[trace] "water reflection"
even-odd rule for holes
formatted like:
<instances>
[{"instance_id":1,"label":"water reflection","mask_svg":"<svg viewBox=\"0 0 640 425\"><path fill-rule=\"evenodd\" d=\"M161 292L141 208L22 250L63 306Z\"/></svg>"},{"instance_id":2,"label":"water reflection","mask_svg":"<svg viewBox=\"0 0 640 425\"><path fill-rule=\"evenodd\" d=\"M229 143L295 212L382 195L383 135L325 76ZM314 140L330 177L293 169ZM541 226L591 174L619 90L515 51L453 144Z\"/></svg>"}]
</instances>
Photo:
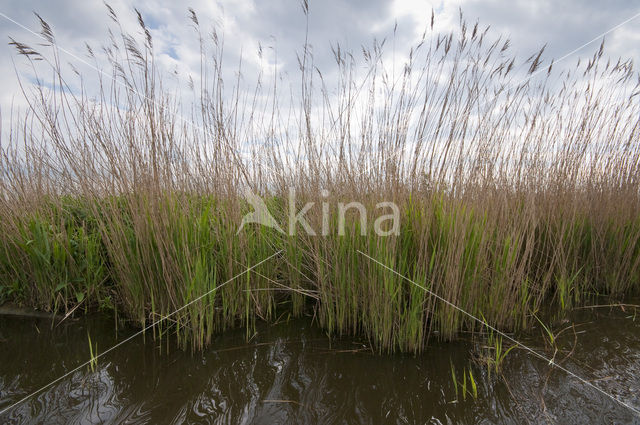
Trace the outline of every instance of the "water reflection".
<instances>
[{"instance_id":1,"label":"water reflection","mask_svg":"<svg viewBox=\"0 0 640 425\"><path fill-rule=\"evenodd\" d=\"M472 370L478 385L478 398L457 399L451 375L451 363L459 371L472 365L471 342L433 343L423 355L382 356L371 352L364 341L353 340L329 341L322 331L312 326L307 319L275 325L261 325L250 343L245 342L244 330L221 335L205 353L193 353L176 350L173 341L136 338L101 358L95 371L83 368L1 416L2 423L256 423L434 423L640 423L629 410L520 350L511 351L504 365L504 380L476 365ZM66 322L52 329L49 320L0 317L0 410L89 359L88 332L100 352L118 342L112 321L99 317ZM631 405L640 407L640 317L635 321L632 313L618 309L578 310L571 318L576 330L564 332L558 343L557 360L573 349L571 356L563 365ZM538 350L545 350L544 341L538 332L519 337ZM127 336L120 331L119 340Z\"/></svg>"}]
</instances>

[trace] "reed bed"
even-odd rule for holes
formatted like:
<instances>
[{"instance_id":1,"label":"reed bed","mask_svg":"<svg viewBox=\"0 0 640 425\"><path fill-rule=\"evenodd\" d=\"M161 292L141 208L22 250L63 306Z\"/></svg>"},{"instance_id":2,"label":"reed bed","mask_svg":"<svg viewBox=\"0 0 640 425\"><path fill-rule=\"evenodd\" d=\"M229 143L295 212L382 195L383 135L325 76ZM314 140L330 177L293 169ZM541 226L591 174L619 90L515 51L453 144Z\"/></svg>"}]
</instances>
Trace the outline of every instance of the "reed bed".
<instances>
[{"instance_id":1,"label":"reed bed","mask_svg":"<svg viewBox=\"0 0 640 425\"><path fill-rule=\"evenodd\" d=\"M203 25L191 10L191 22L202 53L202 78L191 80L188 107L163 85L150 32L138 13L140 28L130 35L120 25L115 11L107 6L114 28L101 52L88 46L87 54L102 66L93 77L100 83L95 96L74 73L67 74L51 27L39 17L45 46L37 49L12 39L19 54L32 64L37 83L23 87L30 106L2 145L0 191L0 298L60 314L106 308L144 327L208 292L207 296L154 327L156 337L175 331L184 345L198 349L207 345L218 331L244 325L250 338L255 320L274 320L285 314L310 314L331 335L362 335L383 351L422 351L431 335L450 340L460 331L477 329L477 323L359 253L364 252L470 313L504 330L526 329L533 314L548 305L561 312L602 294L620 298L640 289L640 113L637 78L630 61L606 59L603 46L572 68L545 62L544 49L519 62L506 40L461 19L458 28L447 34L436 34L431 20L421 41L408 50L401 72L391 73L383 42L375 42L357 55L334 47L335 65L331 82L316 67L311 49L304 44L299 54L300 76L289 86L261 74L251 83L241 79L224 86L223 39ZM243 197L246 189L260 196L284 231L249 223L238 231L243 216L252 210ZM295 211L314 201L305 217L315 236L299 225L288 233L289 196L295 190ZM381 202L394 202L401 214L396 230L389 221L381 225L388 235L375 231L374 220L387 210L375 207ZM217 289L222 284L278 250L282 254ZM340 205L356 201L366 208L366 224L356 207L341 215ZM50 77L39 77L44 65Z\"/></svg>"}]
</instances>

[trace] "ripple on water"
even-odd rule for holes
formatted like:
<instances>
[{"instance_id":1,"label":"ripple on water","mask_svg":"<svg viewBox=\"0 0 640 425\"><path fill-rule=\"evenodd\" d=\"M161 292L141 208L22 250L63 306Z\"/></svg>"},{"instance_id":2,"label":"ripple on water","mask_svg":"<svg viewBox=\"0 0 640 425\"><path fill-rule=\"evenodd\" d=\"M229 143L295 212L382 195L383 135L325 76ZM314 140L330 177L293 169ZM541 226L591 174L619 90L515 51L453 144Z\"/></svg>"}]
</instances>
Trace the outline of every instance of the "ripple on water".
<instances>
[{"instance_id":1,"label":"ripple on water","mask_svg":"<svg viewBox=\"0 0 640 425\"><path fill-rule=\"evenodd\" d=\"M422 355L377 355L368 350L363 342L355 340L328 341L323 332L311 326L306 319L273 326L260 325L257 337L247 344L243 331L229 332L217 338L209 349L200 353L185 352L148 340L134 339L101 358L95 371L84 367L1 416L2 423L137 423L416 423L598 423L640 423L629 411L610 399L521 350L511 351L503 368L504 380L478 366L473 367L479 394L478 400L457 398L451 376L451 363L459 373L471 364L471 342L439 343L434 341ZM101 318L91 318L65 323L52 329L46 320L0 317L0 338L5 340L0 356L0 410L87 360L89 356L87 332L102 350L117 342L112 321ZM556 360L561 360L571 350L571 355L561 364L632 406L640 406L640 323L626 312L606 310L576 312L571 318L579 332L564 332L559 339ZM523 341L540 351L545 351L544 340L535 332L522 336Z\"/></svg>"}]
</instances>

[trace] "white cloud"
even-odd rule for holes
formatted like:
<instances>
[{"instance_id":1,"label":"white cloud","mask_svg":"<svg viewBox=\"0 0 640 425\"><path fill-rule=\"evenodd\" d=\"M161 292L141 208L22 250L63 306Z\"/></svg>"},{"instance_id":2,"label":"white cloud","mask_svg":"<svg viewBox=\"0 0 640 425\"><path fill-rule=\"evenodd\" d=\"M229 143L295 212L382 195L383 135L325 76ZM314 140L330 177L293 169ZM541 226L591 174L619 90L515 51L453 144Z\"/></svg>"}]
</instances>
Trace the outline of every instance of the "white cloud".
<instances>
[{"instance_id":1,"label":"white cloud","mask_svg":"<svg viewBox=\"0 0 640 425\"><path fill-rule=\"evenodd\" d=\"M601 2L498 0L487 1L471 0L444 2L412 0L377 1L315 1L311 0L308 26L309 41L313 49L315 63L329 82L336 77L337 71L330 45L339 43L359 57L361 45L370 45L373 38L388 38L389 55L395 47L397 63L406 58L408 47L418 39L429 23L432 9L436 11L436 30L449 31L457 28L458 7L462 7L465 17L473 23L478 18L482 26L491 25L495 34L503 34L512 38L512 47L522 61L547 42L547 57L559 57L590 40L640 11L632 2L612 1L603 9ZM288 74L294 81L298 81L296 54L302 51L307 25L300 2L281 0L263 2L248 0L215 3L203 0L195 0L188 4L181 2L145 2L137 5L152 33L159 65L169 72L177 71L183 84L191 74L197 81L200 63L198 40L188 18L188 5L197 11L203 34L207 38L213 27L217 27L225 42L225 74L233 76L237 69L242 51L244 72L249 82L256 77L259 67L274 62L277 54L278 71ZM52 27L59 45L79 56L85 57L85 41L96 49L107 41L107 28L113 27L101 1L66 0L61 2L47 2L40 0L28 0L24 2L1 5L0 11L17 22L37 32L40 26L31 11L37 11ZM6 134L10 105L24 107L11 58L18 64L19 73L25 72L24 58L17 57L11 47L4 44L0 48L0 55L6 59L0 65L0 106L3 116L3 131ZM611 56L630 56L640 60L640 26L637 19L608 36L608 51ZM127 0L110 1L125 31L140 33L133 10L135 2ZM0 37L6 41L9 36L36 46L39 40L20 26L0 16ZM600 43L594 43L567 61L567 66L574 63L578 56L590 56ZM82 72L94 72L70 57L62 57L63 62L69 61ZM263 47L263 60L258 57L258 45ZM397 30L394 37L394 26L397 22Z\"/></svg>"}]
</instances>

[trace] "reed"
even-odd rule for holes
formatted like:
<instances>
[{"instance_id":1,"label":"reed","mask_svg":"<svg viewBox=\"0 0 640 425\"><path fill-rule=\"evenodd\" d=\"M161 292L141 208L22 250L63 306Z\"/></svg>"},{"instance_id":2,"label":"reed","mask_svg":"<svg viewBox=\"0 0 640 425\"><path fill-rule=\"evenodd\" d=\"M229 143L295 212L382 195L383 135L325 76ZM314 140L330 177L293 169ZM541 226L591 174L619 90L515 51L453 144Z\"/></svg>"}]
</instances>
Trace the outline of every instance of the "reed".
<instances>
[{"instance_id":1,"label":"reed","mask_svg":"<svg viewBox=\"0 0 640 425\"><path fill-rule=\"evenodd\" d=\"M202 78L193 83L184 104L164 86L149 30L139 14L140 31L130 34L123 29L114 10L107 7L115 29L101 52L89 46L87 54L101 67L94 79L100 83L94 97L82 78L66 72L51 27L39 17L45 46L36 49L18 41L11 42L35 74L36 84L22 87L30 106L2 144L0 190L0 298L58 313L109 305L140 327L162 318L200 296L208 295L154 328L156 338L175 330L182 344L197 349L207 345L215 333L234 326L245 326L250 337L256 320L272 320L283 310L297 315L310 313L331 335L365 335L382 351L422 351L432 334L450 340L462 329L475 330L478 325L409 282L357 254L361 250L463 309L506 331L526 328L544 304L567 310L599 295L623 296L640 289L640 162L638 86L630 60L607 61L602 45L592 57L571 68L543 65L543 50L518 63L506 40L461 19L457 31L438 35L430 25L420 42L408 50L402 73L390 73L384 43L375 43L359 56L335 48L337 88L315 67L311 48L301 47L298 93L283 87L277 74L270 84L263 74L224 85L224 46L215 29L210 38L192 10L190 20L202 50ZM243 215L253 210L242 197L245 188L260 196L284 231L249 223L238 232ZM379 202L394 202L400 210L399 229L384 237L375 232L372 215ZM289 190L296 190L296 212L307 202L315 203L306 216L315 236L298 225L294 234L287 232ZM360 202L369 214L366 226L355 208L346 212L342 222L339 203ZM280 249L283 254L218 289L220 285ZM363 63L370 70L364 78L357 72Z\"/></svg>"},{"instance_id":2,"label":"reed","mask_svg":"<svg viewBox=\"0 0 640 425\"><path fill-rule=\"evenodd\" d=\"M87 334L88 341L89 347L90 361L88 370L89 368L93 374L94 373L98 365L98 348L97 341L94 345L88 332Z\"/></svg>"}]
</instances>

